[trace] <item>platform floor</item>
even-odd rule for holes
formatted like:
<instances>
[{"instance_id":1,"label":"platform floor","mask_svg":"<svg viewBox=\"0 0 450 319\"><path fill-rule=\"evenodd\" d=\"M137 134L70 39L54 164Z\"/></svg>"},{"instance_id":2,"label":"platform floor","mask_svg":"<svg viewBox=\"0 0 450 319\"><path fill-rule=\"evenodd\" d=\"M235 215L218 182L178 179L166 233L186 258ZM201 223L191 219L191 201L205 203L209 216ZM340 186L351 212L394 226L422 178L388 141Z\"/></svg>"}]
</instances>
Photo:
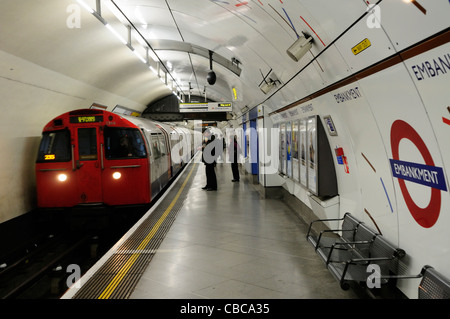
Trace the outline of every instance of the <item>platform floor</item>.
<instances>
[{"instance_id":1,"label":"platform floor","mask_svg":"<svg viewBox=\"0 0 450 319\"><path fill-rule=\"evenodd\" d=\"M239 183L231 182L232 176L230 164L218 164L216 168L218 183L218 192L201 190L206 181L204 165L198 162L199 167L190 187L188 196L166 236L132 293L130 299L166 298L205 299L310 299L356 299L360 298L352 291L343 291L306 240L307 227L283 201L274 199L261 199L258 192L242 177Z\"/></svg>"}]
</instances>

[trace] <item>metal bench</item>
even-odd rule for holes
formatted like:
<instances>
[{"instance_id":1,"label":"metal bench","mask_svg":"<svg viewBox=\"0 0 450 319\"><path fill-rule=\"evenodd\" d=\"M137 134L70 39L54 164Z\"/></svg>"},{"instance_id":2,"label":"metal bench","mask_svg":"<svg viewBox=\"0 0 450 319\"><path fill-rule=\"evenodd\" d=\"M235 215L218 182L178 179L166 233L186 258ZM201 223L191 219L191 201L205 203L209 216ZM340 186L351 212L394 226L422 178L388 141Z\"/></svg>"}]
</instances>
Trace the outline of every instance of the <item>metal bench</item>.
<instances>
[{"instance_id":1,"label":"metal bench","mask_svg":"<svg viewBox=\"0 0 450 319\"><path fill-rule=\"evenodd\" d=\"M331 257L336 260L344 260L349 258L341 259L340 255L347 255L347 251L357 242L365 242L371 240L375 234L371 231L367 233L368 228L364 226L362 222L353 217L350 213L346 213L341 219L322 219L311 222L309 228L307 235L307 239L314 247L316 252L327 265ZM317 225L316 223L327 221L342 221L342 227L338 229L327 229L321 230L316 236L314 233L313 226Z\"/></svg>"},{"instance_id":2,"label":"metal bench","mask_svg":"<svg viewBox=\"0 0 450 319\"><path fill-rule=\"evenodd\" d=\"M354 218L350 213L346 213L343 218L335 219L323 219L315 220L311 222L307 233L307 239L313 246L318 254L323 256L327 256L329 250L333 244L337 242L354 241L354 237L357 226L362 223ZM322 222L327 222L331 221L342 221L342 228L338 229L325 229L321 231L316 235L312 227ZM338 234L340 231L341 235Z\"/></svg>"},{"instance_id":3,"label":"metal bench","mask_svg":"<svg viewBox=\"0 0 450 319\"><path fill-rule=\"evenodd\" d=\"M422 278L418 287L418 299L450 299L450 280L441 274L430 265L424 265L419 275L405 275L389 276L390 279L394 278L397 279L413 279Z\"/></svg>"},{"instance_id":4,"label":"metal bench","mask_svg":"<svg viewBox=\"0 0 450 319\"><path fill-rule=\"evenodd\" d=\"M418 293L419 299L450 299L450 281L439 273L433 267L429 266L424 266L421 273L422 278L421 282L418 288Z\"/></svg>"},{"instance_id":5,"label":"metal bench","mask_svg":"<svg viewBox=\"0 0 450 319\"><path fill-rule=\"evenodd\" d=\"M375 238L378 234L364 224L362 223L357 226L354 237L354 241L336 242L330 247L325 263L326 261L327 266L330 262L337 261L337 262L354 259L370 258L370 245L374 242Z\"/></svg>"},{"instance_id":6,"label":"metal bench","mask_svg":"<svg viewBox=\"0 0 450 319\"><path fill-rule=\"evenodd\" d=\"M335 278L339 281L342 289L346 290L350 287L349 283L353 281L358 282L366 283L368 278L371 274L368 270L369 264L375 264L380 273L374 274L380 278L380 284L384 284L388 282L392 275L398 274L398 261L405 256L405 252L389 243L383 236L372 230L363 223L355 218L347 212L342 219L322 219L311 222L307 235L307 239L314 247L316 252L326 264L327 267ZM342 220L342 228L329 230L327 229L321 231L317 236L313 234L313 227L317 222L334 221L339 221ZM335 237L326 236L327 233L335 234ZM339 231L342 235L337 235Z\"/></svg>"},{"instance_id":7,"label":"metal bench","mask_svg":"<svg viewBox=\"0 0 450 319\"><path fill-rule=\"evenodd\" d=\"M353 281L366 284L369 275L374 275L379 278L381 284L385 284L398 273L399 260L406 255L404 251L394 246L390 243L381 235L377 235L370 243L356 243L352 251L348 250L348 253L353 255L350 259L344 260L330 260L327 266L330 271L339 282L342 289L346 291L350 287L349 283ZM376 274L372 274L368 269L368 265L377 265ZM365 247L362 249L359 247ZM362 257L360 259L358 255Z\"/></svg>"}]
</instances>

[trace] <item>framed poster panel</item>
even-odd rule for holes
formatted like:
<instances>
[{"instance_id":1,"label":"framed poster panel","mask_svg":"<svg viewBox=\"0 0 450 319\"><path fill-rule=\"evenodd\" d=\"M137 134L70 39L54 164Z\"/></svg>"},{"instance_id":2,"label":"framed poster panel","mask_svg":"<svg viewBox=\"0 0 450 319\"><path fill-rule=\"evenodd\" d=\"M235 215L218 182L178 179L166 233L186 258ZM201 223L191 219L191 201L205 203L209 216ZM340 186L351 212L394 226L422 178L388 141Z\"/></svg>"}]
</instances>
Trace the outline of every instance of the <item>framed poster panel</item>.
<instances>
[{"instance_id":1,"label":"framed poster panel","mask_svg":"<svg viewBox=\"0 0 450 319\"><path fill-rule=\"evenodd\" d=\"M280 150L279 154L280 158L280 170L279 170L282 174L286 174L286 147L285 142L286 132L286 127L285 123L281 123L280 126Z\"/></svg>"},{"instance_id":2,"label":"framed poster panel","mask_svg":"<svg viewBox=\"0 0 450 319\"><path fill-rule=\"evenodd\" d=\"M292 177L292 161L291 157L292 153L292 126L291 122L287 122L286 125L286 161L287 175L288 177Z\"/></svg>"},{"instance_id":3,"label":"framed poster panel","mask_svg":"<svg viewBox=\"0 0 450 319\"><path fill-rule=\"evenodd\" d=\"M246 154L246 158L251 158L251 148L250 139L251 141L250 133L250 129L248 129L245 132ZM249 127L248 122L247 124L247 128Z\"/></svg>"},{"instance_id":4,"label":"framed poster panel","mask_svg":"<svg viewBox=\"0 0 450 319\"><path fill-rule=\"evenodd\" d=\"M306 118L302 118L299 123L299 127L300 157L299 161L300 175L300 182L306 189L308 186L308 171L307 148L307 120Z\"/></svg>"},{"instance_id":5,"label":"framed poster panel","mask_svg":"<svg viewBox=\"0 0 450 319\"><path fill-rule=\"evenodd\" d=\"M317 181L317 160L318 156L317 151L317 116L313 116L308 118L307 129L307 143L308 149L307 147L308 155L308 188L312 193L316 195L318 194Z\"/></svg>"},{"instance_id":6,"label":"framed poster panel","mask_svg":"<svg viewBox=\"0 0 450 319\"><path fill-rule=\"evenodd\" d=\"M292 165L292 176L294 180L298 182L299 180L300 169L299 166L299 123L298 121L294 121L293 123L292 121L292 149L291 153Z\"/></svg>"},{"instance_id":7,"label":"framed poster panel","mask_svg":"<svg viewBox=\"0 0 450 319\"><path fill-rule=\"evenodd\" d=\"M281 172L282 168L281 165L281 152L280 154L281 148L281 131L280 124L274 124L275 132L277 132L277 143L276 145L272 145L272 147L276 147L278 148L277 152L279 153L275 154L278 156L277 171L280 172Z\"/></svg>"}]
</instances>

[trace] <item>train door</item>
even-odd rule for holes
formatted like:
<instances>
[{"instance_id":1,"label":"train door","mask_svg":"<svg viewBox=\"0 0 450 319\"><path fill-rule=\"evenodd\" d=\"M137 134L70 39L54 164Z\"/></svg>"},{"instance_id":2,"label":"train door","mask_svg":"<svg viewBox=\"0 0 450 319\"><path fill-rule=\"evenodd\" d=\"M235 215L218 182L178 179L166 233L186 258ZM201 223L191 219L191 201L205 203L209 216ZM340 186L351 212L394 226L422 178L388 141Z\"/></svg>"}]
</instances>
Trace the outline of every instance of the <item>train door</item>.
<instances>
[{"instance_id":1,"label":"train door","mask_svg":"<svg viewBox=\"0 0 450 319\"><path fill-rule=\"evenodd\" d=\"M74 153L75 163L74 167L77 186L77 195L79 204L100 203L103 201L102 194L102 185L99 150L100 151L99 143L100 135L98 131L100 127L80 127L76 129L75 134L76 145L75 150L79 150Z\"/></svg>"},{"instance_id":2,"label":"train door","mask_svg":"<svg viewBox=\"0 0 450 319\"><path fill-rule=\"evenodd\" d=\"M162 172L161 181L163 185L167 184L167 183L171 176L170 153L168 155L169 151L167 145L167 138L163 135L158 135L161 152L161 168Z\"/></svg>"},{"instance_id":3,"label":"train door","mask_svg":"<svg viewBox=\"0 0 450 319\"><path fill-rule=\"evenodd\" d=\"M172 170L172 174L174 175L182 168L183 150L184 150L182 146L183 140L182 132L179 132L176 128L172 127L172 131L170 135L171 146L171 150L170 154L171 156Z\"/></svg>"},{"instance_id":4,"label":"train door","mask_svg":"<svg viewBox=\"0 0 450 319\"><path fill-rule=\"evenodd\" d=\"M161 149L157 133L151 133L150 139L149 143L150 143L151 152L152 156L151 169L151 188L152 198L158 194L162 188L161 183L162 168L161 161L162 160Z\"/></svg>"},{"instance_id":5,"label":"train door","mask_svg":"<svg viewBox=\"0 0 450 319\"><path fill-rule=\"evenodd\" d=\"M146 142L148 155L148 171L150 192L150 201L151 201L153 197L151 183L153 177L153 173L152 168L154 160L153 159L153 154L151 144L151 138L150 131L146 130L143 128L141 128L141 131L144 138Z\"/></svg>"}]
</instances>

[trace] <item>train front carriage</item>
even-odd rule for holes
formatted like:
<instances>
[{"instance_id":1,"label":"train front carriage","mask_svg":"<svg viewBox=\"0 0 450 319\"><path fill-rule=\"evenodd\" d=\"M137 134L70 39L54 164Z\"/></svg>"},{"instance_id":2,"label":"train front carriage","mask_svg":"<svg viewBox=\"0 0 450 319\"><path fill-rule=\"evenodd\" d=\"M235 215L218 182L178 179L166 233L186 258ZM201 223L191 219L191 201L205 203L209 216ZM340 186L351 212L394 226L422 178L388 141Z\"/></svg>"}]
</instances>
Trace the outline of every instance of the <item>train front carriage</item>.
<instances>
[{"instance_id":1,"label":"train front carriage","mask_svg":"<svg viewBox=\"0 0 450 319\"><path fill-rule=\"evenodd\" d=\"M118 115L106 111L89 109L69 112L62 115L49 122L44 129L36 163L36 173L38 200L38 207L44 208L51 207L73 207L79 205L117 205L144 204L150 202L149 167L146 144L140 130L134 124Z\"/></svg>"}]
</instances>

